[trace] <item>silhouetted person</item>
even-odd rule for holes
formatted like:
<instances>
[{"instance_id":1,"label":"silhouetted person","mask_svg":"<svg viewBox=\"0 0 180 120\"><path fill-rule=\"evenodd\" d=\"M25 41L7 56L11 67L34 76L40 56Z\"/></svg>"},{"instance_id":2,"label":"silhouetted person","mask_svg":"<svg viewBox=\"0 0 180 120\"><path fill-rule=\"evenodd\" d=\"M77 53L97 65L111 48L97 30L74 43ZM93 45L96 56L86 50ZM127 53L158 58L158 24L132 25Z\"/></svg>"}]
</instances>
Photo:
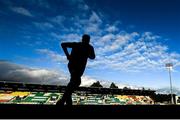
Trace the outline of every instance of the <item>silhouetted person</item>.
<instances>
[{"instance_id":1,"label":"silhouetted person","mask_svg":"<svg viewBox=\"0 0 180 120\"><path fill-rule=\"evenodd\" d=\"M83 74L84 73L88 58L93 59L95 59L94 47L89 44L90 40L90 36L85 34L85 35L82 36L82 42L66 42L61 44L62 47L66 56L69 61L68 66L69 71L71 76L70 81L67 86L65 93L64 93L62 98L56 103L59 105L64 105L65 101L66 103L66 105L72 105L72 97L71 97L73 92L80 86L81 82L81 77ZM71 54L69 54L67 48L72 48Z\"/></svg>"}]
</instances>

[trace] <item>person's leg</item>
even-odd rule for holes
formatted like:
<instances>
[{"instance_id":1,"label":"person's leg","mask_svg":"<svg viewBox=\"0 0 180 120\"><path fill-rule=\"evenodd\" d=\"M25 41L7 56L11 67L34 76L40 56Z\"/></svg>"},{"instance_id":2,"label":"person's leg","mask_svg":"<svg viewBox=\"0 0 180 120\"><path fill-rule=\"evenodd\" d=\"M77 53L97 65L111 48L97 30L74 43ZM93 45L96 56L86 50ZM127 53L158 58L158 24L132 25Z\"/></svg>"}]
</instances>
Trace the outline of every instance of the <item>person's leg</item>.
<instances>
[{"instance_id":1,"label":"person's leg","mask_svg":"<svg viewBox=\"0 0 180 120\"><path fill-rule=\"evenodd\" d=\"M68 94L66 96L66 105L72 105L73 104L72 97L72 93L79 87L80 83L79 80L80 82L80 77L76 77L72 76L71 82L69 83L71 83L69 87L71 88L67 90L69 91L67 92Z\"/></svg>"},{"instance_id":2,"label":"person's leg","mask_svg":"<svg viewBox=\"0 0 180 120\"><path fill-rule=\"evenodd\" d=\"M62 97L56 104L60 105L64 105L64 104L67 100L66 101L67 97L69 100L68 96L71 96L67 94L71 93L69 92L71 87L71 83L72 75L71 76L71 78L69 83L68 84ZM68 65L68 67L70 74L72 74L72 73L74 70L73 71L72 66L69 62Z\"/></svg>"},{"instance_id":3,"label":"person's leg","mask_svg":"<svg viewBox=\"0 0 180 120\"><path fill-rule=\"evenodd\" d=\"M65 103L65 102L70 101L71 97L70 99L72 92L72 82L70 81L67 86L65 91L62 97L57 103L57 104L62 105L66 104Z\"/></svg>"},{"instance_id":4,"label":"person's leg","mask_svg":"<svg viewBox=\"0 0 180 120\"><path fill-rule=\"evenodd\" d=\"M64 94L66 105L69 104L67 105L72 105L72 100L71 96L73 91L73 84L74 84L71 80L67 87L65 94Z\"/></svg>"},{"instance_id":5,"label":"person's leg","mask_svg":"<svg viewBox=\"0 0 180 120\"><path fill-rule=\"evenodd\" d=\"M72 93L72 92L68 94L70 95L67 95L66 101L66 105L70 105L71 106L73 101L72 100Z\"/></svg>"},{"instance_id":6,"label":"person's leg","mask_svg":"<svg viewBox=\"0 0 180 120\"><path fill-rule=\"evenodd\" d=\"M70 64L68 64L69 71L71 75L71 78L69 84L68 84L64 94L63 95L62 99L56 103L59 104L64 105L65 101L67 105L72 105L72 94L79 86L81 82L81 80L82 72L81 74L79 69L74 69L73 66L72 68Z\"/></svg>"}]
</instances>

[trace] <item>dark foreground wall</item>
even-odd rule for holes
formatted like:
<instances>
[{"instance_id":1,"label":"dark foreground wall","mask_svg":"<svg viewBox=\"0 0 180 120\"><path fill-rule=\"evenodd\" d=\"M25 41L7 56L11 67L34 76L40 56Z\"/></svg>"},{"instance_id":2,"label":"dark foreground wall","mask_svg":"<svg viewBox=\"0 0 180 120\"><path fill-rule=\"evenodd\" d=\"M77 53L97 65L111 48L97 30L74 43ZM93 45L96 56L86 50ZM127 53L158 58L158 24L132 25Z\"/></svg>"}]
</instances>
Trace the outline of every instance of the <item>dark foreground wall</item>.
<instances>
[{"instance_id":1,"label":"dark foreground wall","mask_svg":"<svg viewBox=\"0 0 180 120\"><path fill-rule=\"evenodd\" d=\"M104 119L109 118L125 118L129 119L136 118L151 118L149 119L158 118L164 119L167 118L180 118L180 106L166 105L148 105L150 106L144 105L134 105L114 106L100 106L102 105L96 106L86 106L88 105L78 106L79 105L69 107L65 106L45 105L15 105L4 104L0 105L0 118L10 118L8 119L15 118L24 118L28 119L39 118L44 119L49 118L47 119L54 118L66 118L70 119L75 118L83 118L87 119L98 118Z\"/></svg>"}]
</instances>

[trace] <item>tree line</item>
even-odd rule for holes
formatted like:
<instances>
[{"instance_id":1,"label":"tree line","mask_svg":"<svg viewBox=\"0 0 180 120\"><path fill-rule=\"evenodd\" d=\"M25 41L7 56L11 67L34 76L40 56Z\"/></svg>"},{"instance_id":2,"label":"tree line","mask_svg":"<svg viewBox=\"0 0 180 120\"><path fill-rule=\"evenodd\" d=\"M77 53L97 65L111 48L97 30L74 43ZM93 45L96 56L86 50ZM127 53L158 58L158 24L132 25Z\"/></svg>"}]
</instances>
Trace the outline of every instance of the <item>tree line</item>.
<instances>
[{"instance_id":1,"label":"tree line","mask_svg":"<svg viewBox=\"0 0 180 120\"><path fill-rule=\"evenodd\" d=\"M103 87L100 83L99 81L98 81L94 83L89 87L94 87L103 88ZM118 89L118 86L116 85L114 85L116 84L112 82L109 88L114 88Z\"/></svg>"}]
</instances>

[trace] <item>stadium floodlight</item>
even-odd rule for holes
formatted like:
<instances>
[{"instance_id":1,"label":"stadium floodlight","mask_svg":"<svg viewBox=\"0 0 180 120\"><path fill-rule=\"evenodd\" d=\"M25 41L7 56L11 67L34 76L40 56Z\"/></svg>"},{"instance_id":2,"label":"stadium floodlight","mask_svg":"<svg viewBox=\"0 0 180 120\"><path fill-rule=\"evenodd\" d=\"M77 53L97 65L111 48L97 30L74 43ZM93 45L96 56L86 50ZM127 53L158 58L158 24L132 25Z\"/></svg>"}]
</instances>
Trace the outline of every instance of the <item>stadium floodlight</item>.
<instances>
[{"instance_id":1,"label":"stadium floodlight","mask_svg":"<svg viewBox=\"0 0 180 120\"><path fill-rule=\"evenodd\" d=\"M167 70L168 68L170 81L170 85L171 99L171 104L174 104L174 101L172 91L172 84L171 75L171 71L173 67L173 64L171 63L167 63L166 66Z\"/></svg>"}]
</instances>

